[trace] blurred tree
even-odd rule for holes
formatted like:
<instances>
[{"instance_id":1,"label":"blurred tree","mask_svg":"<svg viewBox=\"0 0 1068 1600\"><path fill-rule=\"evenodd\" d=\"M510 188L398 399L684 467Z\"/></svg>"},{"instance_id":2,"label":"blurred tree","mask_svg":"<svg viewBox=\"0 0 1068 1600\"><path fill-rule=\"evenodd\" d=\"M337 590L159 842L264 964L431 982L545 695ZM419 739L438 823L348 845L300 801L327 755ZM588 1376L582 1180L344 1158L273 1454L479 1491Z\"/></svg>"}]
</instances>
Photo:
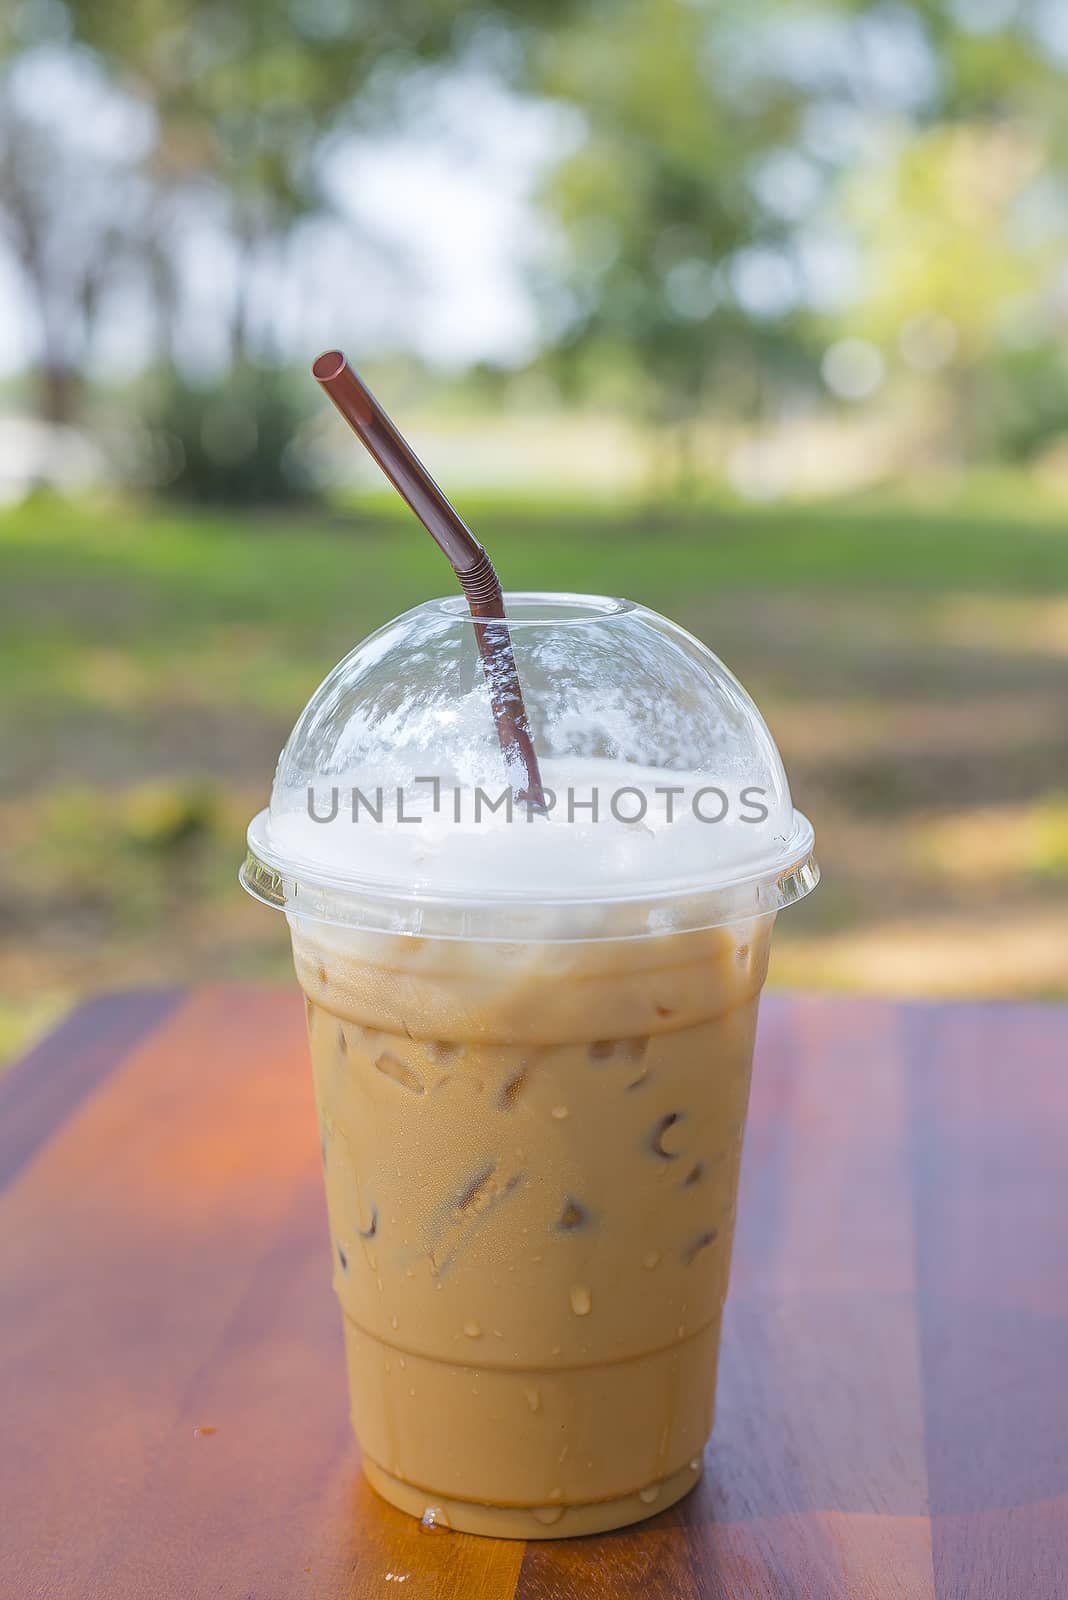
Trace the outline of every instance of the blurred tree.
<instances>
[{"instance_id":1,"label":"blurred tree","mask_svg":"<svg viewBox=\"0 0 1068 1600\"><path fill-rule=\"evenodd\" d=\"M557 238L540 274L546 339L555 376L575 391L623 397L675 433L683 472L694 470L692 420L701 414L772 415L817 392L824 345L839 334L865 331L890 359L910 349L931 383L944 383L964 419L982 415L988 363L1002 387L1024 381L1034 363L1001 359L1029 316L1033 337L1060 336L1059 229L1068 207L1067 20L1056 0L539 0L191 0L24 0L0 14L0 218L38 325L44 414L71 417L102 302L118 296L152 320L160 354L176 357L181 276L194 228L210 227L225 243L226 334L220 363L238 372L243 403L273 408L258 437L276 437L279 394L248 375L280 358L271 288L307 220L331 208L323 157L345 135L396 126L421 109L426 67L477 61L515 89L572 107L578 132L543 195ZM61 61L84 87L80 103L68 106L47 75ZM1045 381L1041 424L1014 423L1018 439L1045 435L1058 408ZM184 394L171 415L192 418L200 402ZM196 236L198 271L212 271L213 255Z\"/></svg>"},{"instance_id":2,"label":"blurred tree","mask_svg":"<svg viewBox=\"0 0 1068 1600\"><path fill-rule=\"evenodd\" d=\"M72 55L62 76L66 116L56 116L57 54L45 45L8 60L0 72L0 235L19 274L37 347L38 409L45 421L68 424L78 414L81 371L89 355L99 306L110 287L129 278L143 258L145 240L152 233L152 197L139 179L138 164L151 142L151 118L143 109L113 98L100 68L89 58Z\"/></svg>"},{"instance_id":3,"label":"blurred tree","mask_svg":"<svg viewBox=\"0 0 1068 1600\"><path fill-rule=\"evenodd\" d=\"M1001 359L1009 350L1048 339L1057 322L1057 286L1068 241L1068 209L1043 193L1050 178L1047 147L1033 125L1003 118L937 125L883 153L850 187L844 204L861 247L863 271L850 325L921 376L938 381L949 399L953 434L977 453L1000 453L1002 441L991 404L993 386L1006 395L1014 373L1029 384L1038 372L1032 363ZM1030 432L1037 449L1045 429L1030 430L1012 423L1016 454ZM1041 389L1048 392L1046 367Z\"/></svg>"},{"instance_id":4,"label":"blurred tree","mask_svg":"<svg viewBox=\"0 0 1068 1600\"><path fill-rule=\"evenodd\" d=\"M979 439L984 364L1011 325L1027 318L1053 332L1068 191L1068 118L1065 114L1068 10L980 0L590 0L572 20L545 38L534 62L537 84L582 111L586 135L551 177L545 202L560 226L560 248L542 286L547 325L563 380L587 389L602 375L625 376L633 402L682 431L697 412L771 413L819 386L822 350L837 333L863 331L892 355L903 340L932 384L947 381L959 427ZM1034 364L999 362L1001 390L1009 370L1027 374ZM1042 418L1053 415L1046 383Z\"/></svg>"},{"instance_id":5,"label":"blurred tree","mask_svg":"<svg viewBox=\"0 0 1068 1600\"><path fill-rule=\"evenodd\" d=\"M893 129L843 187L843 205L861 251L858 293L851 323L928 382L945 400L950 452L981 458L1024 459L1068 431L1068 319L1065 298L1068 239L1068 9L996 5L984 0L919 5L940 65L935 92L921 127Z\"/></svg>"},{"instance_id":6,"label":"blurred tree","mask_svg":"<svg viewBox=\"0 0 1068 1600\"><path fill-rule=\"evenodd\" d=\"M798 86L781 78L749 94L744 83L745 33L775 16L771 0L723 0L714 6L683 0L591 0L570 24L544 37L535 64L536 82L543 91L573 104L585 119L585 138L553 175L546 200L563 229L562 256L543 292L565 382L586 386L595 372L626 373L645 415L674 428L684 477L690 471L688 422L702 409L752 415L769 405L768 376L789 390L799 372L801 282L791 242L797 202L771 191L800 187L814 201L820 177L795 151L805 98Z\"/></svg>"},{"instance_id":7,"label":"blurred tree","mask_svg":"<svg viewBox=\"0 0 1068 1600\"><path fill-rule=\"evenodd\" d=\"M253 291L256 271L282 257L296 223L310 214L332 209L319 158L328 140L342 131L368 132L404 120L403 91L415 66L427 62L455 62L493 30L507 37L513 61L522 53L528 9L516 0L482 0L460 7L452 0L212 0L137 0L118 9L91 0L67 0L75 34L100 53L124 88L153 108L159 132L147 166L155 183L174 195L194 185L209 186L237 260L230 328L230 360L270 359L275 353L271 316L255 313ZM545 27L574 0L541 0L537 23Z\"/></svg>"},{"instance_id":8,"label":"blurred tree","mask_svg":"<svg viewBox=\"0 0 1068 1600\"><path fill-rule=\"evenodd\" d=\"M173 496L211 504L276 504L298 498L313 498L314 484L303 457L291 447L305 412L286 371L250 366L238 360L221 379L194 383L172 368L161 373L156 384L153 416L158 430L161 460L157 464L156 480Z\"/></svg>"},{"instance_id":9,"label":"blurred tree","mask_svg":"<svg viewBox=\"0 0 1068 1600\"><path fill-rule=\"evenodd\" d=\"M175 359L174 312L180 292L177 258L192 215L224 239L231 292L226 362L240 368L277 359L275 323L262 291L263 278L283 259L298 224L331 206L319 157L341 131L371 131L404 116L401 87L420 63L450 63L497 40L497 56L517 72L533 22L520 0L479 0L462 8L447 0L136 0L119 7L91 0L25 0L0 12L0 219L32 309L43 369L42 414L53 421L73 417L101 293L120 285L154 320L161 355ZM125 116L130 131L102 152L93 124ZM541 0L538 27L565 13L574 0ZM84 80L96 93L64 109L70 83Z\"/></svg>"}]
</instances>

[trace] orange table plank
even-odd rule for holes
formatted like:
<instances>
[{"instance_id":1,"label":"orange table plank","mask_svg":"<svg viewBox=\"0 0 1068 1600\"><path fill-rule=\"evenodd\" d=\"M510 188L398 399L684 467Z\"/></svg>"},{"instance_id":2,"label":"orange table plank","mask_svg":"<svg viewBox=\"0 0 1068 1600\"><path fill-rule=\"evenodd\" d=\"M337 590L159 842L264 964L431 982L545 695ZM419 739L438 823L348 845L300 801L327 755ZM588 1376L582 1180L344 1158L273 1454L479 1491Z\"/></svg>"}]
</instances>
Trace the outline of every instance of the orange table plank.
<instances>
[{"instance_id":1,"label":"orange table plank","mask_svg":"<svg viewBox=\"0 0 1068 1600\"><path fill-rule=\"evenodd\" d=\"M951 1600L1063 1595L1068 1564L1068 1223L1068 1011L1056 1007L932 1006L770 995L762 1015L714 1438L701 1485L684 1503L629 1531L582 1540L522 1544L424 1532L366 1488L349 1431L300 997L284 990L222 989L103 998L80 1010L0 1082L0 1595L5 1600L361 1600L396 1594L404 1600L685 1600L732 1596Z\"/></svg>"}]
</instances>

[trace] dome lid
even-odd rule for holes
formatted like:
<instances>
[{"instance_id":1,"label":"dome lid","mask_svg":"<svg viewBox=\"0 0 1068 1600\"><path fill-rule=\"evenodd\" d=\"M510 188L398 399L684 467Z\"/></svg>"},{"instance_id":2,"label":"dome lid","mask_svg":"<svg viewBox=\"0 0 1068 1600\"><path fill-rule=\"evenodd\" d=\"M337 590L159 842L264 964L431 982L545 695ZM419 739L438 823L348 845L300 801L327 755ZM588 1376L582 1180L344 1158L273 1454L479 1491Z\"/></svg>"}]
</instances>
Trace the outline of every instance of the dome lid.
<instances>
[{"instance_id":1,"label":"dome lid","mask_svg":"<svg viewBox=\"0 0 1068 1600\"><path fill-rule=\"evenodd\" d=\"M809 891L818 880L811 825L794 807L779 751L754 702L717 656L675 623L632 602L599 596L523 593L505 596L513 649L549 804L547 816L532 810L513 795L514 778L498 745L476 628L462 596L428 601L387 624L356 647L324 680L304 709L280 757L269 806L251 824L242 882L251 893L298 916L363 929L511 940L622 937L721 923L776 910Z\"/></svg>"}]
</instances>

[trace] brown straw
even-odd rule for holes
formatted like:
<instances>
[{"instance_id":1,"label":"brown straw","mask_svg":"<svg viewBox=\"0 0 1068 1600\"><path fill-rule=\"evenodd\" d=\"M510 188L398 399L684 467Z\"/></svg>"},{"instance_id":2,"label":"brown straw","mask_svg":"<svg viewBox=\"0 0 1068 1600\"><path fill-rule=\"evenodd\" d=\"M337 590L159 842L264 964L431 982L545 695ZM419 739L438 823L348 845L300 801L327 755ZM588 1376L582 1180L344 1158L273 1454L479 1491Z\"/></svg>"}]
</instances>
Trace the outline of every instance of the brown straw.
<instances>
[{"instance_id":1,"label":"brown straw","mask_svg":"<svg viewBox=\"0 0 1068 1600\"><path fill-rule=\"evenodd\" d=\"M330 351L320 355L311 368L315 378L383 471L450 561L469 604L488 687L498 739L509 771L517 764L523 768L523 783L514 785L516 798L535 808L544 809L545 797L507 624L501 586L490 557L340 351Z\"/></svg>"}]
</instances>

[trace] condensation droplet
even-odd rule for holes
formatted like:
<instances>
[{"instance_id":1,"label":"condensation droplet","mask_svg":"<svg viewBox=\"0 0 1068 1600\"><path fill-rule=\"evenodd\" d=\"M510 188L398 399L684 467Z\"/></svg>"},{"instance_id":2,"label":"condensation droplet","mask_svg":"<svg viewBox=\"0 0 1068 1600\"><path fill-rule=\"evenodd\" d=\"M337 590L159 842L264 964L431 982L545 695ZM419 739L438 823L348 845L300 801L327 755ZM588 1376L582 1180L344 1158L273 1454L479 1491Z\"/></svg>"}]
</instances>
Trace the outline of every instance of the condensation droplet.
<instances>
[{"instance_id":1,"label":"condensation droplet","mask_svg":"<svg viewBox=\"0 0 1068 1600\"><path fill-rule=\"evenodd\" d=\"M555 1120L563 1120L567 1118L569 1114L569 1108L565 1105L557 1105L552 1108L551 1115Z\"/></svg>"},{"instance_id":2,"label":"condensation droplet","mask_svg":"<svg viewBox=\"0 0 1068 1600\"><path fill-rule=\"evenodd\" d=\"M413 1386L408 1389L409 1396L414 1398L416 1395L416 1390L414 1386Z\"/></svg>"},{"instance_id":3,"label":"condensation droplet","mask_svg":"<svg viewBox=\"0 0 1068 1600\"><path fill-rule=\"evenodd\" d=\"M551 1347L551 1353L553 1356L560 1355L562 1347L558 1344Z\"/></svg>"},{"instance_id":4,"label":"condensation droplet","mask_svg":"<svg viewBox=\"0 0 1068 1600\"><path fill-rule=\"evenodd\" d=\"M406 1368L406 1364L405 1359L402 1355L398 1359L400 1369L403 1370Z\"/></svg>"},{"instance_id":5,"label":"condensation droplet","mask_svg":"<svg viewBox=\"0 0 1068 1600\"><path fill-rule=\"evenodd\" d=\"M699 1471L701 1466L701 1457L693 1457L689 1462L689 1467L691 1471Z\"/></svg>"},{"instance_id":6,"label":"condensation droplet","mask_svg":"<svg viewBox=\"0 0 1068 1600\"><path fill-rule=\"evenodd\" d=\"M449 1531L451 1525L447 1514L442 1507L429 1506L424 1511L420 1519L420 1529L425 1532Z\"/></svg>"},{"instance_id":7,"label":"condensation droplet","mask_svg":"<svg viewBox=\"0 0 1068 1600\"><path fill-rule=\"evenodd\" d=\"M395 1330L398 1328L398 1319L396 1315L392 1315L390 1320L392 1329Z\"/></svg>"},{"instance_id":8,"label":"condensation droplet","mask_svg":"<svg viewBox=\"0 0 1068 1600\"><path fill-rule=\"evenodd\" d=\"M679 1325L677 1328L677 1336L680 1340L685 1337L685 1329L683 1325Z\"/></svg>"},{"instance_id":9,"label":"condensation droplet","mask_svg":"<svg viewBox=\"0 0 1068 1600\"><path fill-rule=\"evenodd\" d=\"M533 1517L544 1525L551 1525L560 1520L563 1515L564 1509L563 1505L556 1505L537 1508L533 1509Z\"/></svg>"},{"instance_id":10,"label":"condensation droplet","mask_svg":"<svg viewBox=\"0 0 1068 1600\"><path fill-rule=\"evenodd\" d=\"M480 1337L482 1332L480 1324L475 1320L470 1318L465 1320L463 1326L463 1330L466 1336L473 1338Z\"/></svg>"},{"instance_id":11,"label":"condensation droplet","mask_svg":"<svg viewBox=\"0 0 1068 1600\"><path fill-rule=\"evenodd\" d=\"M660 1263L661 1255L659 1251L655 1250L648 1251L643 1259L643 1264L646 1269L652 1270Z\"/></svg>"},{"instance_id":12,"label":"condensation droplet","mask_svg":"<svg viewBox=\"0 0 1068 1600\"><path fill-rule=\"evenodd\" d=\"M657 1483L653 1485L649 1485L639 1490L639 1498L643 1503L650 1504L654 1502L658 1497L660 1492L660 1487Z\"/></svg>"},{"instance_id":13,"label":"condensation droplet","mask_svg":"<svg viewBox=\"0 0 1068 1600\"><path fill-rule=\"evenodd\" d=\"M541 1398L539 1389L535 1386L530 1386L525 1390L527 1403L529 1408L532 1413L536 1413L540 1410L541 1404Z\"/></svg>"},{"instance_id":14,"label":"condensation droplet","mask_svg":"<svg viewBox=\"0 0 1068 1600\"><path fill-rule=\"evenodd\" d=\"M573 1312L578 1316L584 1316L589 1314L592 1308L592 1298L589 1288L584 1285L572 1285L570 1292L570 1301Z\"/></svg>"}]
</instances>

